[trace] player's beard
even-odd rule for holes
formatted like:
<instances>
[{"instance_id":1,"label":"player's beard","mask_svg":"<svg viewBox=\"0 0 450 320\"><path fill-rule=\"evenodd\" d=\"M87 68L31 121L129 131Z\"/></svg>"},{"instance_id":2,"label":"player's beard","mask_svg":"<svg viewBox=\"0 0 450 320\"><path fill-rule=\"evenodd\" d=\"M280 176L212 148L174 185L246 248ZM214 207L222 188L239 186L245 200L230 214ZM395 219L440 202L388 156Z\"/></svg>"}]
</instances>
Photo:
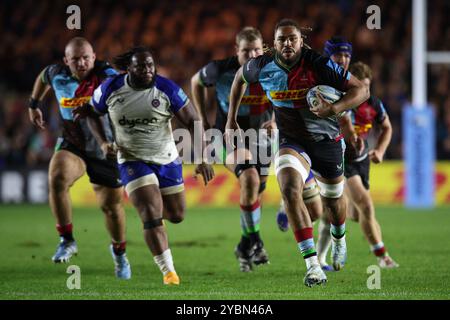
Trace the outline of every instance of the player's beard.
<instances>
[{"instance_id":1,"label":"player's beard","mask_svg":"<svg viewBox=\"0 0 450 320\"><path fill-rule=\"evenodd\" d=\"M288 59L285 58L279 51L278 56L278 57L282 63L288 66L291 66L297 62L301 53L301 49L297 51L296 51L294 55L293 55Z\"/></svg>"},{"instance_id":2,"label":"player's beard","mask_svg":"<svg viewBox=\"0 0 450 320\"><path fill-rule=\"evenodd\" d=\"M154 85L156 80L157 72L156 67L151 81L150 82L146 82L138 78L132 78L134 79L130 81L133 87L137 89L143 89L152 88Z\"/></svg>"}]
</instances>

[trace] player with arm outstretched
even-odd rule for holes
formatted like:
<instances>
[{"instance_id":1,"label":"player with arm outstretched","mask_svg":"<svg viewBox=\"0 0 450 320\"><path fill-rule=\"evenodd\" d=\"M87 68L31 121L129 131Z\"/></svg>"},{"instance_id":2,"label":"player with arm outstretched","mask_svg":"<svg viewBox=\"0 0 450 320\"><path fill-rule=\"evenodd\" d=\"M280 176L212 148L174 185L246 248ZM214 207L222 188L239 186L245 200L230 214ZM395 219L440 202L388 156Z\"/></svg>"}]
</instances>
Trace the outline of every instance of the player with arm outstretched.
<instances>
[{"instance_id":1,"label":"player with arm outstretched","mask_svg":"<svg viewBox=\"0 0 450 320\"><path fill-rule=\"evenodd\" d=\"M239 127L236 118L241 99L248 83L260 83L275 108L275 115L279 131L279 151L275 159L275 167L278 181L292 229L302 255L306 262L307 270L304 280L305 285L312 286L326 282L326 277L319 264L313 238L312 224L301 195L310 168L314 170L324 205L330 210L333 238L333 265L338 271L346 261L345 223L346 206L342 196L344 187L343 164L344 143L341 137L336 115L357 105L368 98L368 90L356 79L330 60L311 50L303 48L303 41L300 28L294 20L283 19L275 27L274 51L249 61L237 71L232 87L230 98L230 109L226 127L228 136ZM322 99L320 107L310 110L305 99L307 92L313 87L321 84L328 85L347 93L344 97L331 105Z\"/></svg>"},{"instance_id":2,"label":"player with arm outstretched","mask_svg":"<svg viewBox=\"0 0 450 320\"><path fill-rule=\"evenodd\" d=\"M193 133L195 122L201 120L188 98L181 88L172 81L157 74L154 59L149 49L145 47L137 47L115 58L114 63L116 67L127 72L112 78L96 89L90 103L96 114L107 114L112 122L115 140L115 144L111 149L117 148L117 156L120 174L129 198L142 219L145 241L163 275L163 283L179 285L180 280L175 270L171 252L169 248L166 230L163 224L163 218L178 224L185 218L185 197L181 163L172 133L171 120L174 116ZM201 174L206 185L214 176L213 168L201 159L195 159L201 162L196 168L196 173ZM84 116L96 117L91 108L86 105L73 111L78 119ZM202 125L198 134L203 137ZM204 147L203 139L200 147Z\"/></svg>"},{"instance_id":3,"label":"player with arm outstretched","mask_svg":"<svg viewBox=\"0 0 450 320\"><path fill-rule=\"evenodd\" d=\"M95 192L100 206L105 215L106 225L112 240L110 248L114 260L116 277L128 280L131 276L131 269L125 253L126 242L125 233L125 215L122 203L123 190L119 176L116 162L104 157L101 149L105 147L98 144L89 129L87 121L73 122L72 109L85 103L91 98L95 88L107 78L118 73L108 63L97 61L91 44L84 38L76 37L69 41L65 48L64 64L56 64L46 67L36 79L30 99L29 112L30 121L40 129L46 129L39 103L52 88L58 101L62 125L62 134L58 139L49 167L49 200L51 209L57 223L56 227L60 236L61 241L52 259L55 263L66 262L79 250L73 235L72 210L69 189L86 172ZM101 125L106 127L106 139L112 140L112 136L107 117L102 119Z\"/></svg>"}]
</instances>

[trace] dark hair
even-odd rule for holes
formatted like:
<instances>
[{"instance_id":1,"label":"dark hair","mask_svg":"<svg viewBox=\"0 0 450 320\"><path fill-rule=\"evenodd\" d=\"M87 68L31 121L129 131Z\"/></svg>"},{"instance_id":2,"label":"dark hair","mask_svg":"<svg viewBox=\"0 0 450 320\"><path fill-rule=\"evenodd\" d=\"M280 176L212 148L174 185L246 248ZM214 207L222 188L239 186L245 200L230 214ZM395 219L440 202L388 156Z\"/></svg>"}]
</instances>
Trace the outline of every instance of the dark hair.
<instances>
[{"instance_id":1,"label":"dark hair","mask_svg":"<svg viewBox=\"0 0 450 320\"><path fill-rule=\"evenodd\" d=\"M132 56L138 53L148 53L152 55L151 49L149 47L143 46L137 46L132 48L128 51L117 56L113 58L113 63L116 68L123 71L126 71L130 65Z\"/></svg>"},{"instance_id":2,"label":"dark hair","mask_svg":"<svg viewBox=\"0 0 450 320\"><path fill-rule=\"evenodd\" d=\"M295 27L301 34L302 29L295 20L291 19L288 19L286 18L281 20L276 24L275 28L275 32L274 30L275 34L279 28L282 27L288 26Z\"/></svg>"},{"instance_id":3,"label":"dark hair","mask_svg":"<svg viewBox=\"0 0 450 320\"><path fill-rule=\"evenodd\" d=\"M250 42L260 39L262 42L262 36L259 30L253 27L249 26L247 26L242 29L236 36L236 44L239 45L239 43L243 40Z\"/></svg>"},{"instance_id":4,"label":"dark hair","mask_svg":"<svg viewBox=\"0 0 450 320\"><path fill-rule=\"evenodd\" d=\"M300 27L298 23L294 20L292 19L284 18L277 23L275 27L275 34L279 28L282 27L289 26L294 27L300 32L301 36L301 38L304 40L308 37L303 33L312 31L312 27ZM308 49L312 49L309 45L304 42L303 46Z\"/></svg>"}]
</instances>

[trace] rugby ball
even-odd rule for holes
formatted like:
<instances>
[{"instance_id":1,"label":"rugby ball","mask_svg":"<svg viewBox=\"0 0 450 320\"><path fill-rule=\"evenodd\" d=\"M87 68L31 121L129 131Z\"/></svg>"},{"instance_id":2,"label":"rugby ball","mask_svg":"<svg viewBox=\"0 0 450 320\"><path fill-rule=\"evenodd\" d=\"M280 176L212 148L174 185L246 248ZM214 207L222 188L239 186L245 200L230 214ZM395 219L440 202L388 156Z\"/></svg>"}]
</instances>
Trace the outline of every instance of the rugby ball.
<instances>
[{"instance_id":1,"label":"rugby ball","mask_svg":"<svg viewBox=\"0 0 450 320\"><path fill-rule=\"evenodd\" d=\"M324 85L319 85L310 89L307 94L306 98L308 105L310 109L316 109L321 107L321 101L317 95L318 92L328 103L333 103L341 99L344 93L330 86Z\"/></svg>"}]
</instances>

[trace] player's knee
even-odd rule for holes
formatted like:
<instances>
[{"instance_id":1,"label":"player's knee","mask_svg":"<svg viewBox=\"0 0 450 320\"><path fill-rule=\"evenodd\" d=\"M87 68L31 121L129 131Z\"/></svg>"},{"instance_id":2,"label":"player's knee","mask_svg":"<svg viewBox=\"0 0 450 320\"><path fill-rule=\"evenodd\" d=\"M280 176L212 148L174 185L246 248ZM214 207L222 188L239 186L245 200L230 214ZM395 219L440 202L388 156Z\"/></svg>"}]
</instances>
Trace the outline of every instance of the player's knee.
<instances>
[{"instance_id":1,"label":"player's knee","mask_svg":"<svg viewBox=\"0 0 450 320\"><path fill-rule=\"evenodd\" d=\"M309 170L306 169L298 158L290 154L284 154L277 157L274 162L275 162L275 170L277 178L284 170L283 169L287 168L291 168L297 171L300 175L303 182L304 183L305 183L309 175Z\"/></svg>"},{"instance_id":2,"label":"player's knee","mask_svg":"<svg viewBox=\"0 0 450 320\"><path fill-rule=\"evenodd\" d=\"M100 206L103 213L108 217L114 219L118 219L124 214L123 209L123 208L120 202L116 203L115 201L115 203L111 203L103 204Z\"/></svg>"},{"instance_id":3,"label":"player's knee","mask_svg":"<svg viewBox=\"0 0 450 320\"><path fill-rule=\"evenodd\" d=\"M183 216L179 215L181 216L171 216L169 219L170 222L174 224L176 224L181 223L184 219L184 214Z\"/></svg>"},{"instance_id":4,"label":"player's knee","mask_svg":"<svg viewBox=\"0 0 450 320\"><path fill-rule=\"evenodd\" d=\"M296 203L302 199L300 190L300 186L296 183L291 183L289 182L282 185L281 190L283 198L284 201L288 203Z\"/></svg>"},{"instance_id":5,"label":"player's knee","mask_svg":"<svg viewBox=\"0 0 450 320\"><path fill-rule=\"evenodd\" d=\"M54 191L65 191L69 189L71 185L71 182L63 171L59 170L53 170L49 175L49 188Z\"/></svg>"},{"instance_id":6,"label":"player's knee","mask_svg":"<svg viewBox=\"0 0 450 320\"><path fill-rule=\"evenodd\" d=\"M306 205L311 219L313 221L315 221L321 218L323 210L322 209L322 204L318 195L317 197L315 197L313 201L305 202Z\"/></svg>"},{"instance_id":7,"label":"player's knee","mask_svg":"<svg viewBox=\"0 0 450 320\"><path fill-rule=\"evenodd\" d=\"M184 219L185 213L184 209L179 209L181 210L176 210L173 212L171 214L168 218L168 220L172 223L176 224L181 223Z\"/></svg>"},{"instance_id":8,"label":"player's knee","mask_svg":"<svg viewBox=\"0 0 450 320\"><path fill-rule=\"evenodd\" d=\"M252 195L256 197L257 196L260 185L260 180L258 172L257 172L256 168L252 167L254 168L248 168L247 170L243 171L239 178L241 190L245 194L250 196Z\"/></svg>"},{"instance_id":9,"label":"player's knee","mask_svg":"<svg viewBox=\"0 0 450 320\"><path fill-rule=\"evenodd\" d=\"M331 184L325 183L318 181L317 182L320 188L320 195L325 198L332 199L336 199L341 198L344 192L344 180L336 184Z\"/></svg>"},{"instance_id":10,"label":"player's knee","mask_svg":"<svg viewBox=\"0 0 450 320\"><path fill-rule=\"evenodd\" d=\"M152 217L160 215L163 209L159 206L151 203L144 203L136 206L136 208L138 211L143 221L149 220Z\"/></svg>"},{"instance_id":11,"label":"player's knee","mask_svg":"<svg viewBox=\"0 0 450 320\"><path fill-rule=\"evenodd\" d=\"M354 222L359 222L359 216L357 211L353 210L347 215L348 218Z\"/></svg>"},{"instance_id":12,"label":"player's knee","mask_svg":"<svg viewBox=\"0 0 450 320\"><path fill-rule=\"evenodd\" d=\"M250 168L246 170L245 170L240 177L241 186L247 189L259 189L260 179L257 171L256 168Z\"/></svg>"},{"instance_id":13,"label":"player's knee","mask_svg":"<svg viewBox=\"0 0 450 320\"><path fill-rule=\"evenodd\" d=\"M171 222L172 223L176 224L180 223L184 220L185 214L185 206L183 203L173 202L175 203L171 203L169 207L166 207L165 212L164 218Z\"/></svg>"},{"instance_id":14,"label":"player's knee","mask_svg":"<svg viewBox=\"0 0 450 320\"><path fill-rule=\"evenodd\" d=\"M359 207L360 207L361 215L364 219L369 220L374 219L374 209L372 203L369 201L365 201L361 203Z\"/></svg>"}]
</instances>

